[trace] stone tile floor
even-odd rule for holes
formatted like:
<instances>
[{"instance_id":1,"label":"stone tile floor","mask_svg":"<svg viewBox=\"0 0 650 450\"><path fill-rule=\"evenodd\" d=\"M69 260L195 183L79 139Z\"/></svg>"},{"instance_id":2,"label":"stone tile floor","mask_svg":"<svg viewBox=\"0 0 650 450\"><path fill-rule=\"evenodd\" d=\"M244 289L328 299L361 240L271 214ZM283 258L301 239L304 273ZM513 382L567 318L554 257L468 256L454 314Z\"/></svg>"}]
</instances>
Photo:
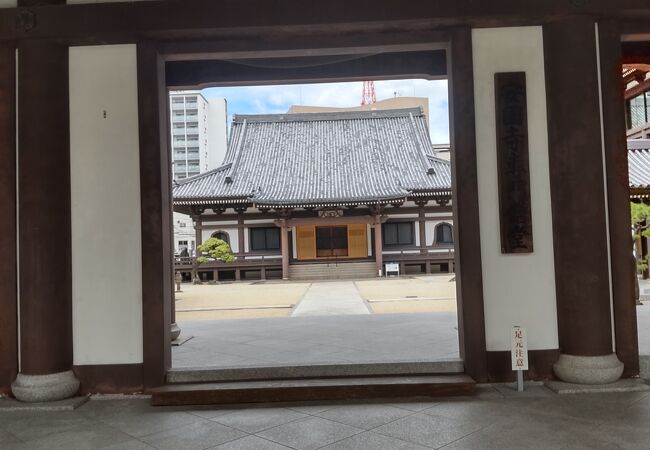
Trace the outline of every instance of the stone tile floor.
<instances>
[{"instance_id":1,"label":"stone tile floor","mask_svg":"<svg viewBox=\"0 0 650 450\"><path fill-rule=\"evenodd\" d=\"M559 396L541 386L530 386L521 394L504 385L481 387L476 397L298 404L253 405L242 407L150 407L147 399L92 400L73 412L0 412L0 449L208 449L252 449L256 450L305 449L417 449L434 448L457 449L638 449L650 447L650 396L649 392Z\"/></svg>"},{"instance_id":2,"label":"stone tile floor","mask_svg":"<svg viewBox=\"0 0 650 450\"><path fill-rule=\"evenodd\" d=\"M182 345L172 348L173 367L215 367L287 365L326 363L330 364L411 361L426 361L459 358L456 312L430 313L289 317L211 321L178 321L182 331L181 337L195 336Z\"/></svg>"},{"instance_id":3,"label":"stone tile floor","mask_svg":"<svg viewBox=\"0 0 650 450\"><path fill-rule=\"evenodd\" d=\"M292 365L326 363L421 361L458 358L458 337L456 312L426 312L397 314L296 317L280 317L257 319L185 321L178 320L182 331L181 337L195 337L181 346L172 348L173 367L239 367L267 365ZM641 299L644 304L637 307L637 317L640 355L650 355L650 280L641 281Z\"/></svg>"}]
</instances>

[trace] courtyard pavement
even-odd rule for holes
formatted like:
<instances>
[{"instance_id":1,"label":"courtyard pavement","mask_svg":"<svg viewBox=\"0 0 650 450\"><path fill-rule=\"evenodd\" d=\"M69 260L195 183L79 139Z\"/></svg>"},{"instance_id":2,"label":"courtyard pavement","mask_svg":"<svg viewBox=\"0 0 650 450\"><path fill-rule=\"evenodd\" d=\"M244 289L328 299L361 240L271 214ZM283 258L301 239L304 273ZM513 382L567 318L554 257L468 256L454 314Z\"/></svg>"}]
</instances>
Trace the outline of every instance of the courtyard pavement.
<instances>
[{"instance_id":1,"label":"courtyard pavement","mask_svg":"<svg viewBox=\"0 0 650 450\"><path fill-rule=\"evenodd\" d=\"M223 294L217 301L218 306L230 305L241 295L243 305L289 304L278 317L266 310L261 310L262 318L223 319L230 316L219 315L221 320L211 320L215 311L197 311L176 316L182 330L181 339L192 338L181 346L173 347L172 354L174 368L205 367L221 368L313 364L331 364L414 361L432 361L458 358L459 354L454 282L448 274L383 280L364 280L348 282L229 284L225 285L199 286L203 291L187 289L184 302L177 302L177 308L189 305L199 308L215 304L215 293ZM640 287L642 305L637 307L640 355L650 355L650 281L641 280ZM244 317L257 317L255 313L244 311Z\"/></svg>"},{"instance_id":2,"label":"courtyard pavement","mask_svg":"<svg viewBox=\"0 0 650 450\"><path fill-rule=\"evenodd\" d=\"M387 362L408 361L430 361L459 358L456 312L396 314L369 314L322 316L283 317L279 318L178 322L182 330L181 337L195 336L182 345L172 348L172 364L174 368L189 367L240 367L285 365Z\"/></svg>"},{"instance_id":3,"label":"courtyard pavement","mask_svg":"<svg viewBox=\"0 0 650 450\"><path fill-rule=\"evenodd\" d=\"M290 315L293 317L308 316L320 316L370 314L371 311L361 296L354 282L348 281L341 281L337 282L332 282L312 283L310 287Z\"/></svg>"},{"instance_id":4,"label":"courtyard pavement","mask_svg":"<svg viewBox=\"0 0 650 450\"><path fill-rule=\"evenodd\" d=\"M541 386L530 386L521 394L504 385L480 387L477 397L398 399L357 402L249 405L241 407L150 407L147 399L105 400L92 399L75 411L55 412L0 412L0 448L5 450L46 449L175 449L268 450L304 449L351 450L486 449L645 449L650 441L650 394L646 392L609 394L557 395Z\"/></svg>"}]
</instances>

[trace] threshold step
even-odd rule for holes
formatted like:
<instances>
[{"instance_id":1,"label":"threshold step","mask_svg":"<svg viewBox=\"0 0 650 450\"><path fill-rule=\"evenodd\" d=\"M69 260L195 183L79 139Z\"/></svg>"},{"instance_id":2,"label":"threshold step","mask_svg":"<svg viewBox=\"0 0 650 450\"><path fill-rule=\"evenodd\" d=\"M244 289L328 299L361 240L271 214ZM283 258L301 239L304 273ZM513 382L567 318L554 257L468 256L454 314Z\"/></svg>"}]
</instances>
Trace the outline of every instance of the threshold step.
<instances>
[{"instance_id":1,"label":"threshold step","mask_svg":"<svg viewBox=\"0 0 650 450\"><path fill-rule=\"evenodd\" d=\"M237 367L220 367L174 368L170 369L167 375L167 382L171 384L182 383L195 383L237 381L267 380L307 378L384 376L456 374L464 372L464 362L459 358L443 360L382 362L356 363L341 363L298 365L280 365Z\"/></svg>"},{"instance_id":2,"label":"threshold step","mask_svg":"<svg viewBox=\"0 0 650 450\"><path fill-rule=\"evenodd\" d=\"M150 390L151 402L153 406L204 405L283 402L327 400L339 400L373 398L388 398L421 396L434 397L460 395L470 395L475 392L476 384L472 378L463 374L445 375L405 376L393 377L363 377L254 381L168 385Z\"/></svg>"}]
</instances>

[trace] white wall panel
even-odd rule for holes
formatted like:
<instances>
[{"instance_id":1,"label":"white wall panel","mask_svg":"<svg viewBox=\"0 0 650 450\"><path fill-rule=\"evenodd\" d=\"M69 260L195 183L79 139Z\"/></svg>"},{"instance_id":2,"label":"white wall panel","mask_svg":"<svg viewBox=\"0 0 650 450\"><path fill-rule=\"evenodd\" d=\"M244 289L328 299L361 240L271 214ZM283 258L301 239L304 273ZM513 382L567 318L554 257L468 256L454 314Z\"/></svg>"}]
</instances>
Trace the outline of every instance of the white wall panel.
<instances>
[{"instance_id":1,"label":"white wall panel","mask_svg":"<svg viewBox=\"0 0 650 450\"><path fill-rule=\"evenodd\" d=\"M529 349L554 349L558 346L551 206L548 156L547 123L543 38L541 26L473 30L473 49L477 154L481 249L485 312L487 349L491 351L510 350L510 330L513 325L527 327ZM497 179L494 84L494 73L525 70L527 77L530 173L534 250L533 254L503 255L500 249Z\"/></svg>"},{"instance_id":2,"label":"white wall panel","mask_svg":"<svg viewBox=\"0 0 650 450\"><path fill-rule=\"evenodd\" d=\"M136 51L135 45L72 47L70 51L70 123L71 157L72 244L74 365L142 363L142 283L138 121Z\"/></svg>"},{"instance_id":3,"label":"white wall panel","mask_svg":"<svg viewBox=\"0 0 650 450\"><path fill-rule=\"evenodd\" d=\"M231 250L234 254L239 251L239 233L238 229L234 228L229 228L219 229L211 228L209 229L201 229L202 241L203 242L212 237L212 233L213 234L219 231L222 231L228 234L230 243Z\"/></svg>"}]
</instances>

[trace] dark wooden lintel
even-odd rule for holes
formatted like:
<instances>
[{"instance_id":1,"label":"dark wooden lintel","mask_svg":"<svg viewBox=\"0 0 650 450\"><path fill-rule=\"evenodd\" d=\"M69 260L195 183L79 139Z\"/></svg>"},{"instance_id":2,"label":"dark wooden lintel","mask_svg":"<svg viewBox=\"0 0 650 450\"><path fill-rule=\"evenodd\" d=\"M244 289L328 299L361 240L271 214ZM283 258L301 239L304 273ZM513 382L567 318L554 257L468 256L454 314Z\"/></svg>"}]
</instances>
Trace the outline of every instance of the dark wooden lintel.
<instances>
[{"instance_id":1,"label":"dark wooden lintel","mask_svg":"<svg viewBox=\"0 0 650 450\"><path fill-rule=\"evenodd\" d=\"M170 1L157 1L35 6L31 9L35 15L34 26L28 29L16 25L16 15L22 11L11 8L0 10L0 39L33 38L59 38L98 43L134 42L137 38L156 39L180 39L237 35L259 36L300 31L304 32L337 34L357 31L378 30L388 31L400 26L407 30L429 29L433 27L538 25L543 20L576 14L635 20L650 19L650 7L646 0L596 0L569 3L565 0L527 1L496 0L478 3L472 0L457 0L453 2L406 2L399 0L375 0L371 9L365 1L333 0L319 3L318 7L305 7L304 0L287 0L280 2L270 2L263 0L186 0L182 2Z\"/></svg>"}]
</instances>

